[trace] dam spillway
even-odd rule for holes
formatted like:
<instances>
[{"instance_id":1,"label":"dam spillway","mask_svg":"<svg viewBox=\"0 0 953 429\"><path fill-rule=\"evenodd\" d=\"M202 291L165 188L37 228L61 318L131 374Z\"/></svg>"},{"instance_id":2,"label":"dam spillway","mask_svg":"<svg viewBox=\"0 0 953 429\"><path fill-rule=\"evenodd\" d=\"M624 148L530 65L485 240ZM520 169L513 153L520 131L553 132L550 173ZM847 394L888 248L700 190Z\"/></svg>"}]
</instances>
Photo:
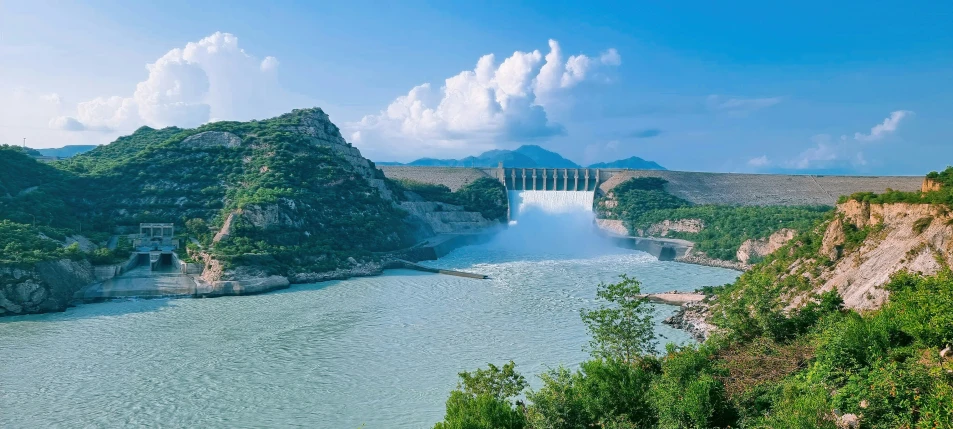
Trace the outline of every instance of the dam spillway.
<instances>
[{"instance_id":1,"label":"dam spillway","mask_svg":"<svg viewBox=\"0 0 953 429\"><path fill-rule=\"evenodd\" d=\"M508 194L510 213L510 220L517 222L521 215L532 210L537 210L549 214L557 214L574 212L579 213L593 213L594 191L551 191L529 190L508 190Z\"/></svg>"}]
</instances>

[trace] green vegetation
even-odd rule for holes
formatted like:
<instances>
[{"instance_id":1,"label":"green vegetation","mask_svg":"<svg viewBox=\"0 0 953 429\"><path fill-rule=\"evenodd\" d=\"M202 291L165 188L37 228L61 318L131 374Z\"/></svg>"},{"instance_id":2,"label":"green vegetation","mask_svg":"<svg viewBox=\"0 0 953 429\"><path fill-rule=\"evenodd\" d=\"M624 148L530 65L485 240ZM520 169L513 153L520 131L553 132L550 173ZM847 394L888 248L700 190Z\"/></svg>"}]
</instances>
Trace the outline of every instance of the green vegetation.
<instances>
[{"instance_id":1,"label":"green vegetation","mask_svg":"<svg viewBox=\"0 0 953 429\"><path fill-rule=\"evenodd\" d=\"M735 260L737 250L743 242L749 239L765 239L778 230L787 228L803 232L821 219L830 211L830 207L820 206L728 206L708 205L696 206L665 191L664 186L667 182L663 179L650 177L646 178L634 178L622 183L613 189L616 205L611 207L610 199L604 197L597 204L600 217L622 220L631 233L638 235L639 230L644 231L654 224L668 220L675 221L689 219L700 219L705 227L699 232L668 232L667 237L685 239L696 243L696 249L713 258L724 260Z\"/></svg>"},{"instance_id":2,"label":"green vegetation","mask_svg":"<svg viewBox=\"0 0 953 429\"><path fill-rule=\"evenodd\" d=\"M313 121L322 112L308 108L263 121L210 123L195 129L142 127L131 135L66 160L46 164L37 162L17 147L0 147L0 217L9 223L0 237L0 244L16 243L3 259L24 263L63 256L53 240L24 240L25 236L39 237L40 232L60 242L67 236L81 234L103 244L118 229L134 230L139 222L173 222L199 240L205 250L228 266L253 265L271 273L320 272L352 265L348 258L364 261L378 259L380 253L412 245L411 226L404 220L407 214L382 197L363 175L367 172L326 142L301 131L301 125L322 127L316 135L338 135L335 125ZM496 219L505 218L505 194L497 182L481 179L450 195L453 202ZM81 256L99 264L117 259L119 250L98 249ZM184 142L188 137L207 131L230 133L216 142ZM214 245L211 238L231 214L233 218L231 233ZM373 169L374 179L384 179L382 173Z\"/></svg>"},{"instance_id":3,"label":"green vegetation","mask_svg":"<svg viewBox=\"0 0 953 429\"><path fill-rule=\"evenodd\" d=\"M406 191L413 192L425 200L463 206L465 210L480 213L484 217L490 220L505 220L507 215L507 198L504 186L497 180L489 178L480 178L453 192L445 185L429 184L406 179L397 181L396 184L402 194ZM405 193L404 199L409 198Z\"/></svg>"},{"instance_id":4,"label":"green vegetation","mask_svg":"<svg viewBox=\"0 0 953 429\"><path fill-rule=\"evenodd\" d=\"M804 258L826 264L818 253L820 235L815 227L728 286L714 289L713 321L724 330L701 345L681 347L669 346L661 357L648 352L650 340L638 330L619 329L620 320L635 320L639 317L589 317L587 322L594 341L622 344L630 340L642 345L640 354L626 355L624 347L593 347L594 359L583 363L576 372L562 367L540 375L543 384L538 390L520 391L510 389L491 407L471 402L469 407L459 407L460 393L455 391L448 402L446 421L435 428L484 428L497 427L547 429L568 428L835 428L856 416L862 428L953 428L953 360L940 357L939 351L953 342L953 273L948 269L929 277L903 272L894 275L886 287L892 294L882 309L861 314L843 308L843 300L834 291L815 296L811 303L795 311L786 311L783 297L804 278L797 274L781 279L779 269ZM618 285L601 285L598 294L611 304L596 311L612 309L619 316L636 300L619 300L613 291L638 292L638 282L625 278ZM634 335L606 336L603 332L638 332ZM512 402L519 393L525 393L528 403ZM508 370L508 379L523 379L517 374Z\"/></svg>"},{"instance_id":5,"label":"green vegetation","mask_svg":"<svg viewBox=\"0 0 953 429\"><path fill-rule=\"evenodd\" d=\"M852 200L874 204L906 203L917 204L926 204L953 205L953 167L947 167L943 172L931 172L926 177L939 183L941 187L937 190L928 192L917 191L913 192L898 191L889 189L885 193L878 194L871 192L861 192L852 194L848 196L842 196L837 203L844 203Z\"/></svg>"},{"instance_id":6,"label":"green vegetation","mask_svg":"<svg viewBox=\"0 0 953 429\"><path fill-rule=\"evenodd\" d=\"M634 361L638 357L651 352L655 347L652 325L652 309L644 299L633 299L640 291L640 282L622 274L620 283L599 285L597 296L604 303L597 309L581 310L581 317L592 337L590 344L592 356L607 359L616 359L625 362Z\"/></svg>"},{"instance_id":7,"label":"green vegetation","mask_svg":"<svg viewBox=\"0 0 953 429\"><path fill-rule=\"evenodd\" d=\"M59 242L47 238L42 238L36 229L29 225L19 224L3 219L0 223L0 264L9 264L23 267L43 261L63 258L80 259L83 255L76 244L64 248Z\"/></svg>"}]
</instances>

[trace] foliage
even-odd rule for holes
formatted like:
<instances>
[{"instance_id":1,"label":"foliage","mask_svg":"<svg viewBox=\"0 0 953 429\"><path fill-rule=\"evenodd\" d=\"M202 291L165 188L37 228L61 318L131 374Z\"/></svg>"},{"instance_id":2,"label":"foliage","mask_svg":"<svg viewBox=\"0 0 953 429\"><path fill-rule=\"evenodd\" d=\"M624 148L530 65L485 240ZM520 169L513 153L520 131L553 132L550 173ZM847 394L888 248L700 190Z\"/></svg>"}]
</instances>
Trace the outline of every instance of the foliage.
<instances>
[{"instance_id":1,"label":"foliage","mask_svg":"<svg viewBox=\"0 0 953 429\"><path fill-rule=\"evenodd\" d=\"M933 217L923 217L914 222L912 229L914 233L918 235L922 233L930 226L933 221Z\"/></svg>"},{"instance_id":2,"label":"foliage","mask_svg":"<svg viewBox=\"0 0 953 429\"><path fill-rule=\"evenodd\" d=\"M688 202L666 192L664 186L667 182L662 178L634 178L620 184L612 190L616 205L610 208L612 199L604 198L598 202L598 209L603 217L622 220L632 234L637 235L640 230L644 231L654 224L668 220L675 221L687 219L699 219L705 226L700 232L682 232L670 231L666 237L686 239L695 243L695 249L713 258L724 260L735 260L737 251L743 242L750 239L765 239L778 230L786 228L801 231L807 230L830 211L830 207L822 206L734 206L712 205L693 206Z\"/></svg>"},{"instance_id":3,"label":"foliage","mask_svg":"<svg viewBox=\"0 0 953 429\"><path fill-rule=\"evenodd\" d=\"M696 428L729 427L734 420L734 412L725 397L724 386L716 376L710 351L704 348L687 347L681 348L669 345L667 355L662 362L662 374L653 386L652 390L653 402L658 413L659 427L672 428Z\"/></svg>"},{"instance_id":4,"label":"foliage","mask_svg":"<svg viewBox=\"0 0 953 429\"><path fill-rule=\"evenodd\" d=\"M478 212L487 219L501 221L506 219L508 208L508 201L505 188L499 181L485 177L476 180L465 185L455 192L445 185L424 183L408 179L403 179L395 181L402 195L406 191L413 192L425 200L463 206L466 211ZM408 195L404 195L405 200Z\"/></svg>"},{"instance_id":5,"label":"foliage","mask_svg":"<svg viewBox=\"0 0 953 429\"><path fill-rule=\"evenodd\" d=\"M944 187L953 186L953 167L949 166L941 172L935 171L928 173L926 177L939 183Z\"/></svg>"},{"instance_id":6,"label":"foliage","mask_svg":"<svg viewBox=\"0 0 953 429\"><path fill-rule=\"evenodd\" d=\"M940 189L938 190L927 192L916 191L912 192L898 191L889 189L884 193L878 194L871 192L860 192L852 194L848 196L842 196L837 203L845 203L849 201L856 201L874 204L906 203L917 204L932 204L953 205L953 167L948 167L941 172L931 172L926 177L940 183Z\"/></svg>"},{"instance_id":7,"label":"foliage","mask_svg":"<svg viewBox=\"0 0 953 429\"><path fill-rule=\"evenodd\" d=\"M300 110L264 121L238 122L217 122L186 130L172 127L158 130L143 126L133 134L75 157L47 164L39 163L15 148L0 147L0 218L35 226L57 237L75 234L108 236L118 228L133 229L139 222L173 222L206 244L206 249L228 265L248 263L263 264L264 271L285 274L326 271L350 265L349 258L366 261L378 258L375 252L386 252L412 244L406 213L384 198L341 153L295 128L313 117L315 110ZM185 138L206 131L229 132L240 140L239 145L217 145L184 143ZM231 213L240 213L230 235L212 247L210 226L218 228ZM98 263L112 258L106 250L98 250L89 256ZM473 200L481 202L483 189L475 186ZM339 131L329 123L323 132L333 135ZM383 179L382 173L374 169L375 179ZM259 222L276 216L279 222Z\"/></svg>"},{"instance_id":8,"label":"foliage","mask_svg":"<svg viewBox=\"0 0 953 429\"><path fill-rule=\"evenodd\" d=\"M460 373L461 382L451 394L446 405L446 415L443 422L436 423L433 429L519 429L525 427L525 419L522 409L515 403L513 398L521 393L527 386L525 379L515 371L515 364L511 361L500 368L490 363L487 369L481 369L472 373L464 372Z\"/></svg>"},{"instance_id":9,"label":"foliage","mask_svg":"<svg viewBox=\"0 0 953 429\"><path fill-rule=\"evenodd\" d=\"M611 193L614 197L614 201L608 198L602 198L597 203L597 210L602 218L619 219L630 225L637 221L647 214L657 210L670 209L691 206L689 202L668 193L663 186L668 182L662 178L648 177L630 179L616 186ZM611 200L615 205L608 204Z\"/></svg>"},{"instance_id":10,"label":"foliage","mask_svg":"<svg viewBox=\"0 0 953 429\"><path fill-rule=\"evenodd\" d=\"M29 225L19 224L3 219L0 223L0 264L11 264L23 266L47 260L78 256L78 248L68 249L64 248L59 242L46 238L42 238L37 230Z\"/></svg>"},{"instance_id":11,"label":"foliage","mask_svg":"<svg viewBox=\"0 0 953 429\"><path fill-rule=\"evenodd\" d=\"M638 282L599 286L600 299L612 305L582 312L589 327L596 359L583 363L577 372L562 368L542 374L543 387L527 394L526 419L530 428L678 428L731 427L754 428L844 428L847 415L857 416L861 428L953 428L953 359L940 357L940 350L953 344L953 273L947 268L933 276L904 272L895 273L884 287L891 295L881 308L860 313L847 309L836 290L811 295L812 281L834 263L820 252L824 232L836 217L828 215L800 231L794 239L728 285L706 288L713 323L722 330L699 346L669 347L661 358L652 357L650 348L631 347L624 344L642 344L646 337L640 328L623 329L620 320L633 321L640 318L620 316L638 292ZM858 248L882 227L857 228L844 221L845 248ZM808 295L808 300L792 310L789 298Z\"/></svg>"},{"instance_id":12,"label":"foliage","mask_svg":"<svg viewBox=\"0 0 953 429\"><path fill-rule=\"evenodd\" d=\"M621 274L621 281L613 284L600 283L596 296L603 302L597 309L581 309L581 317L592 338L589 347L593 356L606 359L617 359L623 362L631 362L642 356L655 350L655 337L652 324L653 309L644 298L639 298L640 281Z\"/></svg>"},{"instance_id":13,"label":"foliage","mask_svg":"<svg viewBox=\"0 0 953 429\"><path fill-rule=\"evenodd\" d=\"M541 375L544 385L540 390L528 393L527 397L533 404L527 410L528 427L536 429L548 428L625 427L653 427L656 422L655 412L649 399L650 385L658 375L659 369L657 362L650 360L634 363L628 363L613 359L595 359L581 364L581 369L573 373L562 367Z\"/></svg>"}]
</instances>

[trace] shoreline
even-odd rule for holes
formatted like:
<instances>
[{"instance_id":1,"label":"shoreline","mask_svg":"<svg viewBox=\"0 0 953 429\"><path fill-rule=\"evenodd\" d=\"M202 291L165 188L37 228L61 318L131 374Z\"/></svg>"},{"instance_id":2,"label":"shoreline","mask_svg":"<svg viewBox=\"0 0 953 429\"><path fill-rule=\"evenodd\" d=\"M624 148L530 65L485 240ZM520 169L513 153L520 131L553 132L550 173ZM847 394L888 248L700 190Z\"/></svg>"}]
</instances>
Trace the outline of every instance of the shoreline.
<instances>
[{"instance_id":1,"label":"shoreline","mask_svg":"<svg viewBox=\"0 0 953 429\"><path fill-rule=\"evenodd\" d=\"M91 296L73 299L66 307L70 308L83 304L126 300L153 299L210 298L226 296L241 296L262 294L290 288L294 285L312 284L345 279L380 276L393 269L410 269L401 260L412 262L437 260L456 249L470 245L485 243L506 227L502 226L475 233L441 234L430 238L412 247L392 252L381 260L321 273L298 273L287 276L277 276L220 281L212 284L193 274L184 275L194 284L191 293L174 293L164 294L147 291L125 295L113 295ZM695 292L685 292L672 291L643 295L654 303L681 307L678 313L670 319L680 315L687 306L701 301L705 296ZM709 260L685 255L668 261L744 271L740 267L727 261ZM690 254L692 243L682 240L661 239L649 237L631 237L613 236L618 246L635 250L645 250L622 244L622 239L635 239L639 241L681 245L685 246ZM690 333L695 336L691 326L671 325ZM647 251L661 261L667 260ZM469 273L476 277L484 277L479 274ZM100 284L94 283L81 290ZM44 313L28 313L23 315Z\"/></svg>"}]
</instances>

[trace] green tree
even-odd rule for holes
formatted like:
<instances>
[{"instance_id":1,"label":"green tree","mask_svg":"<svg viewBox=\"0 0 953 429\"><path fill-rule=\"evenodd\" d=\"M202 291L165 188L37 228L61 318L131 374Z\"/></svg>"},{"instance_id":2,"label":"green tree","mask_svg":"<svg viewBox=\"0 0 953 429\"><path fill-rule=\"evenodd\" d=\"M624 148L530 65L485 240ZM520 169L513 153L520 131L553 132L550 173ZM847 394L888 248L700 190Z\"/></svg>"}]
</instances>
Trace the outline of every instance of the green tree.
<instances>
[{"instance_id":1,"label":"green tree","mask_svg":"<svg viewBox=\"0 0 953 429\"><path fill-rule=\"evenodd\" d=\"M656 345L652 322L653 310L644 298L639 298L640 282L625 275L620 275L621 281L613 284L600 283L597 296L603 303L596 309L582 309L581 316L592 338L589 345L591 353L594 357L608 359L617 359L623 362L631 362L647 354L654 352Z\"/></svg>"},{"instance_id":2,"label":"green tree","mask_svg":"<svg viewBox=\"0 0 953 429\"><path fill-rule=\"evenodd\" d=\"M433 429L520 429L525 427L525 419L521 404L514 402L514 398L522 392L528 385L524 377L515 371L515 363L511 361L501 367L489 363L487 369L479 369L473 372L463 372L459 374L461 380L456 390L452 391L446 405L446 414L443 422L437 423Z\"/></svg>"},{"instance_id":3,"label":"green tree","mask_svg":"<svg viewBox=\"0 0 953 429\"><path fill-rule=\"evenodd\" d=\"M648 396L652 382L659 371L657 361L649 359L634 364L613 360L597 359L582 363L580 371L573 373L562 367L541 375L544 385L540 390L532 392L526 395L533 405L527 409L528 427L535 429L561 429L597 427L606 428L654 428L656 421L655 414Z\"/></svg>"}]
</instances>

